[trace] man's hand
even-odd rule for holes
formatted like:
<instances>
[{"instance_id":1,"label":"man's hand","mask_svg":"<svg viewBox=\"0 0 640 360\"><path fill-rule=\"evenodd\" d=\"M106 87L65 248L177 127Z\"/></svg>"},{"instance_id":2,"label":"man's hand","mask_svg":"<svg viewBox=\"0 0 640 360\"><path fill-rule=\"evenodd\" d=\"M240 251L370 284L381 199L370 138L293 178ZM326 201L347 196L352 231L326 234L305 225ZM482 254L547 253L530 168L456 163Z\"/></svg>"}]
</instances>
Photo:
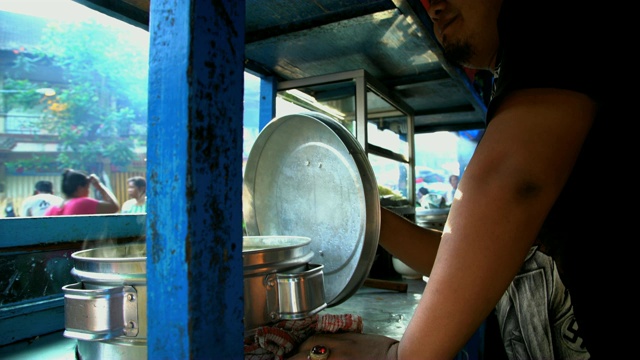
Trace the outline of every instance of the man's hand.
<instances>
[{"instance_id":1,"label":"man's hand","mask_svg":"<svg viewBox=\"0 0 640 360\"><path fill-rule=\"evenodd\" d=\"M325 334L317 334L310 337L297 348L298 352L287 358L293 360L306 360L309 353L312 348L317 345L323 345L329 349L329 353L328 360L352 359L397 359L397 347L398 341L394 339L380 335L348 332L349 333Z\"/></svg>"}]
</instances>

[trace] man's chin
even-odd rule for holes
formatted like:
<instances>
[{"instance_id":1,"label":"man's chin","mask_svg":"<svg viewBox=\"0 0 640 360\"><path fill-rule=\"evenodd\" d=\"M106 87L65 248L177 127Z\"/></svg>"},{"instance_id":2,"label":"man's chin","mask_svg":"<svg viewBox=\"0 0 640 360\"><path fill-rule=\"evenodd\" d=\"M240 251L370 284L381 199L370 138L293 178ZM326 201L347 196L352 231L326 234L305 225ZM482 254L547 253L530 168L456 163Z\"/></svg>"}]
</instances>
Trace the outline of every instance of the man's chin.
<instances>
[{"instance_id":1,"label":"man's chin","mask_svg":"<svg viewBox=\"0 0 640 360\"><path fill-rule=\"evenodd\" d=\"M444 55L447 60L454 63L464 66L471 67L471 59L473 53L469 45L451 44L444 47Z\"/></svg>"}]
</instances>

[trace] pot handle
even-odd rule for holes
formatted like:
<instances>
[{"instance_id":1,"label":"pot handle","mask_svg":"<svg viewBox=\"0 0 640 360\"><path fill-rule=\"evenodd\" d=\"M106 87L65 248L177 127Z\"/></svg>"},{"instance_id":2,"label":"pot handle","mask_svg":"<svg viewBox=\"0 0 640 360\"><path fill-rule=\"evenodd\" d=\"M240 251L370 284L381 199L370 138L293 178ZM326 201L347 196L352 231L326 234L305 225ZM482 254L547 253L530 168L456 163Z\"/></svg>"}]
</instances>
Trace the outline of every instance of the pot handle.
<instances>
[{"instance_id":1,"label":"pot handle","mask_svg":"<svg viewBox=\"0 0 640 360\"><path fill-rule=\"evenodd\" d=\"M138 335L138 321L137 292L133 286L124 286L108 288L90 289L85 289L82 283L76 283L63 286L64 297L65 325L64 337L88 341L101 341L121 336L134 337Z\"/></svg>"},{"instance_id":2,"label":"pot handle","mask_svg":"<svg viewBox=\"0 0 640 360\"><path fill-rule=\"evenodd\" d=\"M271 273L265 277L265 284L267 291L267 310L272 321L301 319L313 315L326 308L327 304L325 300L323 271L324 265L318 264L306 264L305 270L301 272L291 273Z\"/></svg>"}]
</instances>

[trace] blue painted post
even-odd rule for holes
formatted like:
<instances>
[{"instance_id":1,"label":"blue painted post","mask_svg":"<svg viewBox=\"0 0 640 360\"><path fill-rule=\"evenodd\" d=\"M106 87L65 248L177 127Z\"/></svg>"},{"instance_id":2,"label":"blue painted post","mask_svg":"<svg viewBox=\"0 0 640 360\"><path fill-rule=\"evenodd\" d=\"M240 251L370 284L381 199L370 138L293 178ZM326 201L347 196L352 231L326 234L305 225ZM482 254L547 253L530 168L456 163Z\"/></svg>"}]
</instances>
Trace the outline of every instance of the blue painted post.
<instances>
[{"instance_id":1,"label":"blue painted post","mask_svg":"<svg viewBox=\"0 0 640 360\"><path fill-rule=\"evenodd\" d=\"M149 27L151 39L150 50L148 173L149 187L147 237L148 313L148 359L243 358L243 336L242 197L243 60L244 54L245 0L160 0L151 2Z\"/></svg>"},{"instance_id":2,"label":"blue painted post","mask_svg":"<svg viewBox=\"0 0 640 360\"><path fill-rule=\"evenodd\" d=\"M275 114L275 102L277 91L277 84L273 76L268 77L261 77L260 86L260 95L259 118L259 129L260 131L274 118Z\"/></svg>"}]
</instances>

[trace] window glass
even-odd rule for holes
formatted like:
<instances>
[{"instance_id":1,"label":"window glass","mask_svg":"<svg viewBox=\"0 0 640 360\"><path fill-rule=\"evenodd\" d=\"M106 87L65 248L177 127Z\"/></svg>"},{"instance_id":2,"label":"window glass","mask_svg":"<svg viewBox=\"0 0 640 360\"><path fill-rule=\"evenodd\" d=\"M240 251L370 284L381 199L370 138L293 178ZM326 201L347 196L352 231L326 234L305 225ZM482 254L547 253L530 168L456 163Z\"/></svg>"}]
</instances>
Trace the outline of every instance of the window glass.
<instances>
[{"instance_id":1,"label":"window glass","mask_svg":"<svg viewBox=\"0 0 640 360\"><path fill-rule=\"evenodd\" d=\"M442 131L430 133L415 134L415 163L416 199L418 208L435 209L442 209L450 207L454 190L457 185L455 181L461 178L483 132L484 131L477 129L461 131Z\"/></svg>"},{"instance_id":2,"label":"window glass","mask_svg":"<svg viewBox=\"0 0 640 360\"><path fill-rule=\"evenodd\" d=\"M378 186L379 194L383 205L394 206L410 205L408 202L408 172L409 164L397 161L372 154L368 154L368 158L374 172Z\"/></svg>"},{"instance_id":3,"label":"window glass","mask_svg":"<svg viewBox=\"0 0 640 360\"><path fill-rule=\"evenodd\" d=\"M250 151L257 138L260 131L260 78L245 71L244 76L244 98L243 131L243 174Z\"/></svg>"},{"instance_id":4,"label":"window glass","mask_svg":"<svg viewBox=\"0 0 640 360\"><path fill-rule=\"evenodd\" d=\"M37 182L48 181L54 194L61 195L61 174L66 167L98 175L103 183L115 194L121 206L128 198L127 179L136 175L145 176L146 167L148 58L149 36L147 31L88 8L70 0L3 0L0 5L0 221L13 225L7 217L23 217L30 212L23 209L27 198L34 194ZM73 265L71 254L82 248L82 239L76 239L77 231L69 230L68 239L54 241L43 237L43 246L33 245L33 239L16 230L2 236L3 254L0 258L0 306L32 301L38 305L62 295L62 285L76 282L70 271ZM43 220L36 225L56 231L57 227ZM78 217L74 220L99 228L96 223ZM29 219L17 219L18 223L32 225ZM40 199L34 206L39 207L47 201ZM97 198L97 194L90 191L89 196Z\"/></svg>"},{"instance_id":5,"label":"window glass","mask_svg":"<svg viewBox=\"0 0 640 360\"><path fill-rule=\"evenodd\" d=\"M66 167L97 174L103 183L115 194L121 206L128 199L127 178L138 175L146 175L147 100L149 32L116 19L69 0L5 0L0 3L0 199L1 217L22 217L21 206L27 197L33 195L36 182L43 180L52 181L54 193L61 196L61 174ZM99 198L100 194L91 190L89 197Z\"/></svg>"},{"instance_id":6,"label":"window glass","mask_svg":"<svg viewBox=\"0 0 640 360\"><path fill-rule=\"evenodd\" d=\"M397 108L374 92L369 90L367 93L367 126L368 143L391 151L407 158L409 157L409 146L407 141L408 125L408 116L397 109Z\"/></svg>"},{"instance_id":7,"label":"window glass","mask_svg":"<svg viewBox=\"0 0 640 360\"><path fill-rule=\"evenodd\" d=\"M276 100L276 117L303 112L316 112L321 113L331 118L345 126L356 137L356 85L352 79L333 83L323 83L315 85L306 86L299 89L286 90L278 92Z\"/></svg>"},{"instance_id":8,"label":"window glass","mask_svg":"<svg viewBox=\"0 0 640 360\"><path fill-rule=\"evenodd\" d=\"M62 286L78 281L72 276L73 260L71 254L80 249L51 250L32 252L19 252L12 256L0 256L0 285L3 290L0 300L0 306L42 297L46 297L62 293Z\"/></svg>"}]
</instances>

